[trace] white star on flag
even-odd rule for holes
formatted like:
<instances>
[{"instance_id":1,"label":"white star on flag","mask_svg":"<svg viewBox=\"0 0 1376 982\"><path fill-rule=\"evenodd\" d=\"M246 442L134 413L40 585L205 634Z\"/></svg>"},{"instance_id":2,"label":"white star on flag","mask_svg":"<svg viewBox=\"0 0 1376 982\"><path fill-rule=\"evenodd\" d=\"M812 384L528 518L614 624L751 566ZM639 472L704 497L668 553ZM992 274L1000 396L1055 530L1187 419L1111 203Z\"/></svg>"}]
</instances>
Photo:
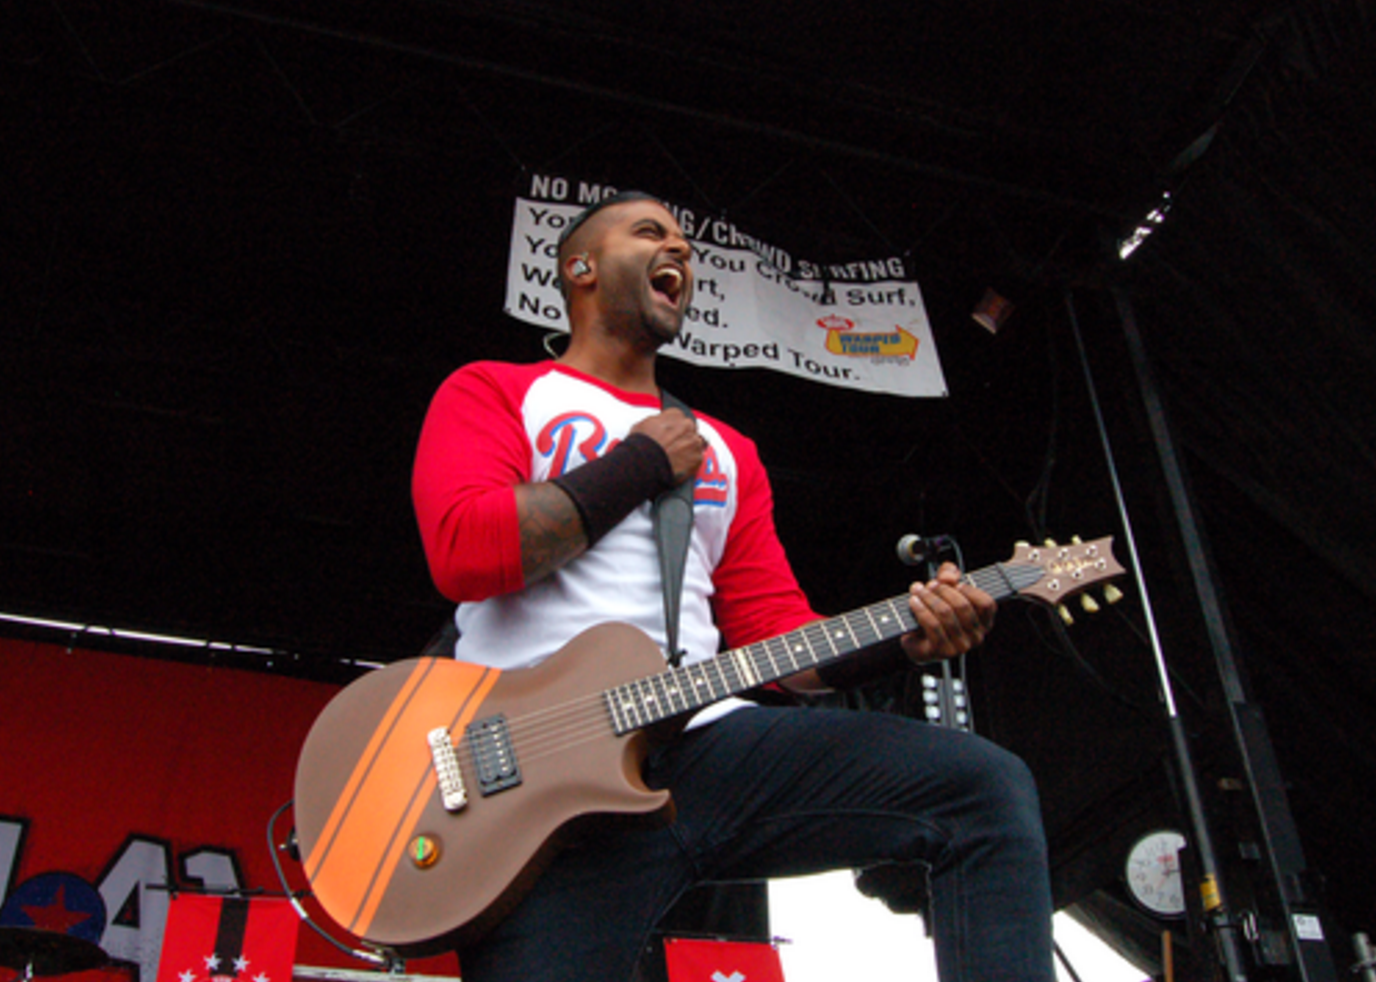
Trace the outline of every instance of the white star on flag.
<instances>
[{"instance_id":1,"label":"white star on flag","mask_svg":"<svg viewBox=\"0 0 1376 982\"><path fill-rule=\"evenodd\" d=\"M766 942L736 942L699 939L667 938L665 942L666 963L670 980L702 980L712 982L784 982L777 951L773 944Z\"/></svg>"},{"instance_id":2,"label":"white star on flag","mask_svg":"<svg viewBox=\"0 0 1376 982\"><path fill-rule=\"evenodd\" d=\"M220 964L220 960L217 954L212 953L204 958L205 965L208 972L213 974Z\"/></svg>"}]
</instances>

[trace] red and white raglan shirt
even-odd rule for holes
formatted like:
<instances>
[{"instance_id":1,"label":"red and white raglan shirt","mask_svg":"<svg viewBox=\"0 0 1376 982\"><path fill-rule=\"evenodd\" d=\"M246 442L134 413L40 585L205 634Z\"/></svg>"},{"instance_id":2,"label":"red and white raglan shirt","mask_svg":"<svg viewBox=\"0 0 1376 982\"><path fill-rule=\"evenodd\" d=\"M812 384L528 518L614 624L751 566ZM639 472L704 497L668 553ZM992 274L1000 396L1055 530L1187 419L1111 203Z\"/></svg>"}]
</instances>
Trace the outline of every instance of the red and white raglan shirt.
<instances>
[{"instance_id":1,"label":"red and white raglan shirt","mask_svg":"<svg viewBox=\"0 0 1376 982\"><path fill-rule=\"evenodd\" d=\"M505 670L536 665L583 630L609 620L634 624L665 649L663 596L649 500L643 503L583 554L554 573L528 585L523 580L514 486L552 479L610 451L641 420L662 410L657 398L623 391L554 362L525 365L478 361L453 373L434 396L420 437L413 476L413 496L423 544L434 582L445 596L458 603L456 657ZM732 649L786 632L817 619L791 570L774 528L772 490L753 442L724 424L697 413L698 428L709 444L695 483L693 532L685 571L679 634L685 664L710 658L725 644Z\"/></svg>"}]
</instances>

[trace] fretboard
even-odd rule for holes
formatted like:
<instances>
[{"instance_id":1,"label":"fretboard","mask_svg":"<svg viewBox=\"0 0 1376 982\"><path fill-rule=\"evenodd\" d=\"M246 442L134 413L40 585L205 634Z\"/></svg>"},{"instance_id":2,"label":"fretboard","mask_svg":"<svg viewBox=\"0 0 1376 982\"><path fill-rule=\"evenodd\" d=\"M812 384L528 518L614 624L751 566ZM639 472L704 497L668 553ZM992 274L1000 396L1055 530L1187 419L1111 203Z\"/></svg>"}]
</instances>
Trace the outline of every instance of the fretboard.
<instances>
[{"instance_id":1,"label":"fretboard","mask_svg":"<svg viewBox=\"0 0 1376 982\"><path fill-rule=\"evenodd\" d=\"M622 734L689 712L768 683L835 661L919 628L904 594L749 645L723 652L710 659L673 668L603 691L615 732ZM1041 568L1019 564L994 564L971 573L965 578L1000 602L1038 581L1042 575Z\"/></svg>"}]
</instances>

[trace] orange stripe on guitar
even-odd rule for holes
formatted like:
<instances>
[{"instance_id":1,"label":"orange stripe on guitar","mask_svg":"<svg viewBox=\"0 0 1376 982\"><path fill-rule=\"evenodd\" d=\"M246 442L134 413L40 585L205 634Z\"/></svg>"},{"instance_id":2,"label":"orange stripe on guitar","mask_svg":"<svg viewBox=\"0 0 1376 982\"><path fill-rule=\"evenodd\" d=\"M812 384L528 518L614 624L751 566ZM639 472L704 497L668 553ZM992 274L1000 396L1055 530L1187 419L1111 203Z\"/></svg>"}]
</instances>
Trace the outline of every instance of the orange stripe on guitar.
<instances>
[{"instance_id":1,"label":"orange stripe on guitar","mask_svg":"<svg viewBox=\"0 0 1376 982\"><path fill-rule=\"evenodd\" d=\"M349 816L364 782L377 759L382 747L406 704L426 677L434 664L433 660L423 659L418 661L378 723L355 764L349 779L335 800L335 804L306 861L305 872L312 882L332 850L338 832Z\"/></svg>"},{"instance_id":2,"label":"orange stripe on guitar","mask_svg":"<svg viewBox=\"0 0 1376 982\"><path fill-rule=\"evenodd\" d=\"M335 919L353 933L364 936L419 818L436 789L427 733L448 720L450 733L467 725L500 673L474 665L445 659L421 659L392 700L357 763L308 862L308 872L314 868L312 885L317 897Z\"/></svg>"},{"instance_id":3,"label":"orange stripe on guitar","mask_svg":"<svg viewBox=\"0 0 1376 982\"><path fill-rule=\"evenodd\" d=\"M396 827L376 871L355 924L348 927L353 933L365 937L399 862L421 816L436 792L437 778L433 768L429 766L429 747L425 745L427 764L410 805L401 821ZM444 693L443 704L450 705L457 701L460 709L448 726L452 738L463 732L502 673L492 669L479 669L471 663L445 662L443 685L435 685L431 691L423 694L437 697ZM423 725L417 727L417 736L423 738L433 726ZM476 679L471 678L476 670L481 673Z\"/></svg>"}]
</instances>

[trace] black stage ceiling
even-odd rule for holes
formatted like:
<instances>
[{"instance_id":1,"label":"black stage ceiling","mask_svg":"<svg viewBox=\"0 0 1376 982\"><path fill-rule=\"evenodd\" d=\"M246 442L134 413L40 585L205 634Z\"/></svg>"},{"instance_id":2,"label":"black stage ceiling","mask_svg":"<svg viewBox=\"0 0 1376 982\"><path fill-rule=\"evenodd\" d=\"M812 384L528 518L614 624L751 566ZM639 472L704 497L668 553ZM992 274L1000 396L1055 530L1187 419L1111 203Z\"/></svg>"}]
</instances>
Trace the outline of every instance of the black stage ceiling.
<instances>
[{"instance_id":1,"label":"black stage ceiling","mask_svg":"<svg viewBox=\"0 0 1376 982\"><path fill-rule=\"evenodd\" d=\"M473 358L542 358L540 333L501 314L511 203L538 173L647 189L821 261L903 255L923 289L951 394L941 401L858 395L775 375L665 366L671 388L755 437L775 478L779 527L818 607L843 611L904 588L892 545L905 532L955 535L973 565L1006 557L1015 539L1114 534L1127 562L1117 478L1229 881L1266 928L1279 928L1261 824L1235 736L1238 704L1263 709L1312 880L1324 879L1337 961L1350 963L1346 932L1376 929L1369 788L1376 777L1373 731L1374 433L1375 89L1366 54L1376 36L1370 3L1186 2L664 5L576 2L115 2L18 0L0 11L4 358L0 365L0 610L186 635L279 649L302 675L345 678L349 659L391 660L418 652L447 615L426 575L408 507L409 455L430 394L448 372ZM1038 611L1006 610L996 637L969 666L980 730L1026 756L1043 786L1059 901L1102 915L1147 964L1159 926L1125 907L1118 870L1128 842L1149 826L1186 823L1180 812L1141 588L1129 580L1126 602L1063 633ZM1160 229L1125 263L1109 248L1170 192L1171 209ZM1018 305L997 337L972 325L969 308L992 285ZM1084 366L1095 382L1113 456L1104 453ZM1242 664L1242 689L1220 681L1219 651ZM1149 384L1137 367L1129 324L1139 330ZM1175 497L1162 449L1190 494ZM1201 603L1200 569L1220 604Z\"/></svg>"}]
</instances>

